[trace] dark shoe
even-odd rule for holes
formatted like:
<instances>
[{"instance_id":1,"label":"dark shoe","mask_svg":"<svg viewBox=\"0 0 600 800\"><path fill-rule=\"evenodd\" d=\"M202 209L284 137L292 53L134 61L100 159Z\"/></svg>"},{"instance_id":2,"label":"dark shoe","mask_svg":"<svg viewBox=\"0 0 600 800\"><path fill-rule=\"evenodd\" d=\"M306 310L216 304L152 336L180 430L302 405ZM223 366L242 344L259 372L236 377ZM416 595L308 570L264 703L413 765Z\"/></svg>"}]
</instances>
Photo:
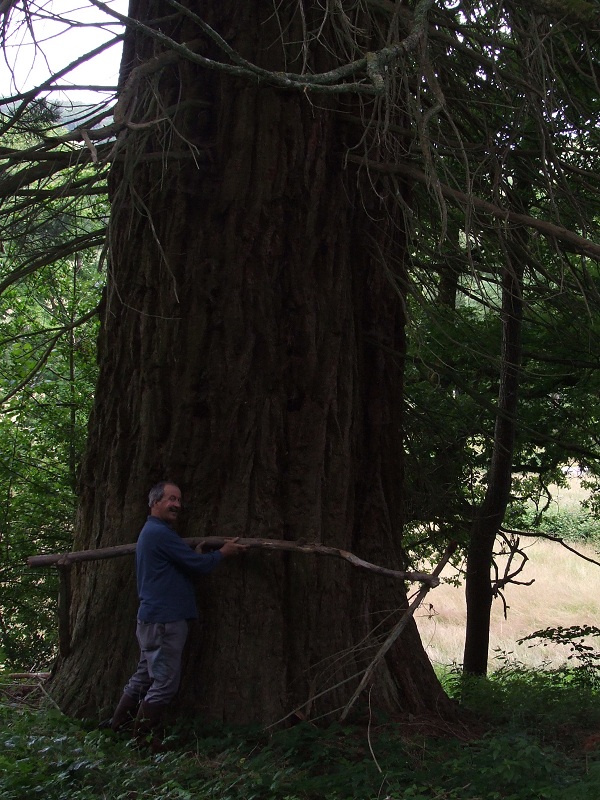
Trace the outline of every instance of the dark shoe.
<instances>
[{"instance_id":1,"label":"dark shoe","mask_svg":"<svg viewBox=\"0 0 600 800\"><path fill-rule=\"evenodd\" d=\"M114 712L110 724L110 728L115 732L119 731L122 727L134 721L139 703L135 698L128 694L124 693L121 698Z\"/></svg>"},{"instance_id":2,"label":"dark shoe","mask_svg":"<svg viewBox=\"0 0 600 800\"><path fill-rule=\"evenodd\" d=\"M152 753L164 752L166 750L162 741L162 722L166 705L158 703L149 703L143 700L138 710L133 729L133 736L139 746L150 745Z\"/></svg>"}]
</instances>

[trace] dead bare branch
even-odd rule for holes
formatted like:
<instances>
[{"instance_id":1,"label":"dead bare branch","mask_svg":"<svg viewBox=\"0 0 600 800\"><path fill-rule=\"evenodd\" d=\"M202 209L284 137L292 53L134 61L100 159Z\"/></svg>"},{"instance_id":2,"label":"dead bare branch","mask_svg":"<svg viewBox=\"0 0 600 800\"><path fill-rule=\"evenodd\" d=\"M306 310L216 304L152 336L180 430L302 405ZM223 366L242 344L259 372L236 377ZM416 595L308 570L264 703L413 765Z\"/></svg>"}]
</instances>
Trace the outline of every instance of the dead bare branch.
<instances>
[{"instance_id":1,"label":"dead bare branch","mask_svg":"<svg viewBox=\"0 0 600 800\"><path fill-rule=\"evenodd\" d=\"M561 537L539 531L514 530L506 528L502 528L502 531L511 534L533 538L539 538L556 542L566 549L584 560L596 565L600 567L600 561L597 560L576 549L570 545Z\"/></svg>"}]
</instances>

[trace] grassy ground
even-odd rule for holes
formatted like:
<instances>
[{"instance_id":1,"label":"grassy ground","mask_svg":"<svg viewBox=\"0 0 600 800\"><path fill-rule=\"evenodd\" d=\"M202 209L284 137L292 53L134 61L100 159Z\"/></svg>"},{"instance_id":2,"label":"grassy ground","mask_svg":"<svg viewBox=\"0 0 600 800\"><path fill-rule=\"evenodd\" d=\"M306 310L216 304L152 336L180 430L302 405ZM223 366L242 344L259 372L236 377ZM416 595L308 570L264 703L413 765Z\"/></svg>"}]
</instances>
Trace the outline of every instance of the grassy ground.
<instances>
[{"instance_id":1,"label":"grassy ground","mask_svg":"<svg viewBox=\"0 0 600 800\"><path fill-rule=\"evenodd\" d=\"M539 644L532 647L531 643L517 644L519 639L535 631L549 627L600 624L600 567L575 555L556 543L541 539L522 540L528 561L518 579L525 582L533 581L531 586L509 585L505 592L507 606L506 617L502 601L498 598L493 602L490 632L490 663L493 670L509 659L536 668L546 665L555 667L564 664L569 655L568 647ZM461 664L466 613L464 587L445 583L429 593L426 603L415 615L426 650L435 665ZM557 491L555 504L556 510L576 512L585 495L577 479L571 479L569 490ZM600 561L600 544L569 543L588 558ZM442 579L463 578L462 573L449 566L442 574Z\"/></svg>"},{"instance_id":2,"label":"grassy ground","mask_svg":"<svg viewBox=\"0 0 600 800\"><path fill-rule=\"evenodd\" d=\"M575 556L555 543L537 539L526 548L529 560L521 577L524 581L535 580L531 586L508 586L505 594L508 607L506 619L501 599L496 599L493 604L490 632L490 654L492 668L504 662L506 656L530 667L539 667L546 664L557 666L565 663L569 653L565 647L518 645L519 639L537 630L549 627L581 625L598 625L600 620L600 567ZM416 619L426 649L434 664L445 665L461 662L466 615L464 587L444 583L429 593L425 607L418 610ZM579 549L588 556L598 558L593 547L578 545ZM448 567L441 576L447 578L454 577L456 570Z\"/></svg>"}]
</instances>

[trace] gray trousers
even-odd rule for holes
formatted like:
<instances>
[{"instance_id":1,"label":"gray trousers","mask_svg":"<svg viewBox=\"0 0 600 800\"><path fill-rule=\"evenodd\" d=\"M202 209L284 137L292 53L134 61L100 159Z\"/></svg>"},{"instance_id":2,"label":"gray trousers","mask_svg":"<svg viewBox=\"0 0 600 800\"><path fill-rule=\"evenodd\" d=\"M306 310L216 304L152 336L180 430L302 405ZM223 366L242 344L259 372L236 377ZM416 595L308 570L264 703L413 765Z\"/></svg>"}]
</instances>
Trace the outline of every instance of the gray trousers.
<instances>
[{"instance_id":1,"label":"gray trousers","mask_svg":"<svg viewBox=\"0 0 600 800\"><path fill-rule=\"evenodd\" d=\"M140 700L155 704L166 704L175 696L180 684L182 652L188 635L188 624L185 619L166 623L149 623L138 620L136 634L140 649L140 659L136 670L124 688L124 693Z\"/></svg>"}]
</instances>

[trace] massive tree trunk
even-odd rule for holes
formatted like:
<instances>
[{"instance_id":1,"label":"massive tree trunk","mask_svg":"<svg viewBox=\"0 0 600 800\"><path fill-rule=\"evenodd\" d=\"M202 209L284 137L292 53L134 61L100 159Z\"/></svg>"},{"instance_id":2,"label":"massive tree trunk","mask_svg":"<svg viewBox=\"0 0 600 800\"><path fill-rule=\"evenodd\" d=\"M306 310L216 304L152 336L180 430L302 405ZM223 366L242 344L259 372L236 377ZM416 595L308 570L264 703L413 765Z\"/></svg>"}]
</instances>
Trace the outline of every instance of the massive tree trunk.
<instances>
[{"instance_id":1,"label":"massive tree trunk","mask_svg":"<svg viewBox=\"0 0 600 800\"><path fill-rule=\"evenodd\" d=\"M112 204L109 279L100 345L100 376L82 476L76 550L134 541L145 518L147 489L154 481L167 477L182 486L186 510L179 528L183 536L222 534L303 540L344 548L385 566L402 568L402 399L404 316L400 294L405 243L401 217L385 199L390 193L381 178L375 188L361 171L344 168L344 152L359 140L349 119L358 109L328 95L312 96L260 86L180 60L135 82L135 67L161 55L161 46L140 32L129 35L124 54L125 117L132 122L111 179ZM229 722L274 722L299 707L314 717L330 714L345 704L381 638L406 606L406 588L398 582L354 571L347 563L308 555L251 552L199 583L202 623L191 630L179 703L185 710ZM110 709L136 662L134 564L125 559L79 565L73 580L71 653L60 661L53 682L53 694L69 713L104 714ZM286 7L218 0L203 15L243 55L274 71L290 67L294 54L280 44L282 30L290 42L302 40L301 16ZM412 624L376 673L370 702L390 712L446 712L449 707ZM202 38L195 24L158 3L137 0L130 13L146 21L165 18L154 27L182 42Z\"/></svg>"}]
</instances>

